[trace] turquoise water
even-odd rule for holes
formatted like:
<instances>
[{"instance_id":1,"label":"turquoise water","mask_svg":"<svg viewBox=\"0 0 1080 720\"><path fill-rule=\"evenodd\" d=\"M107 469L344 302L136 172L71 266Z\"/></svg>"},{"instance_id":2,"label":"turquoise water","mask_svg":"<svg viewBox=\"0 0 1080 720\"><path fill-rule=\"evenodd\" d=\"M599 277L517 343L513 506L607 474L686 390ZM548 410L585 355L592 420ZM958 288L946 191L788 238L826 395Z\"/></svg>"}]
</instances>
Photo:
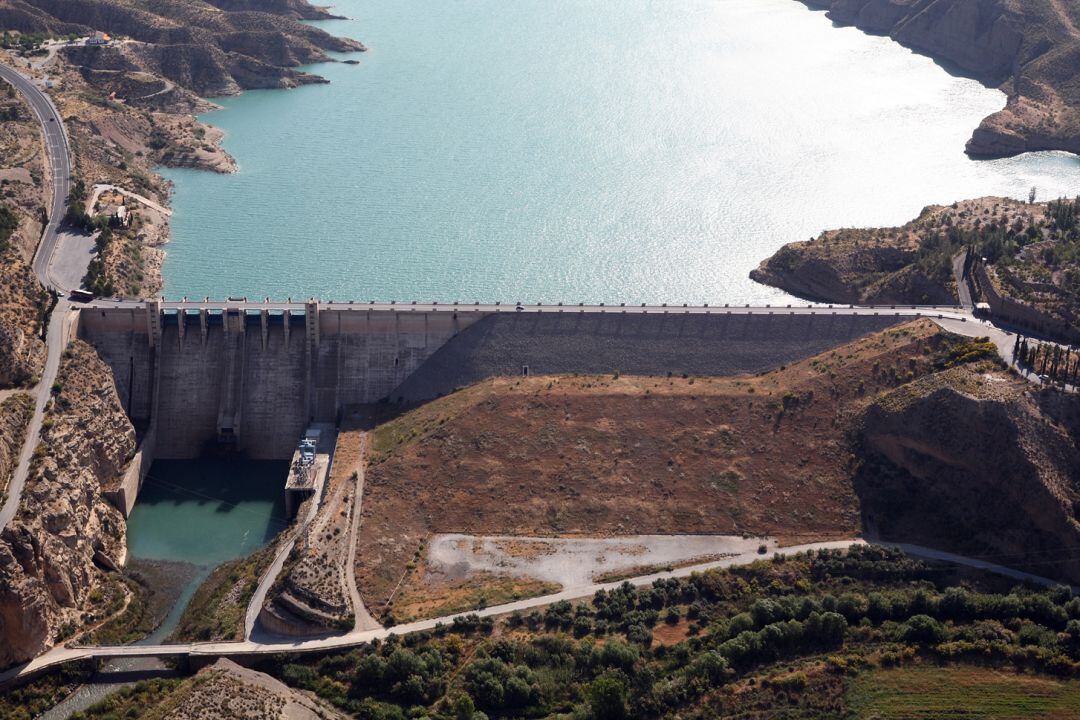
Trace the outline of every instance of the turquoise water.
<instances>
[{"instance_id":1,"label":"turquoise water","mask_svg":"<svg viewBox=\"0 0 1080 720\"><path fill-rule=\"evenodd\" d=\"M184 608L199 585L221 563L247 555L266 544L287 525L284 503L284 486L288 468L288 461L257 461L236 457L208 457L195 460L158 460L152 465L127 523L127 543L130 556L146 560L184 561L197 565L197 573L184 589L169 616L145 642L159 642L175 628Z\"/></svg>"},{"instance_id":2,"label":"turquoise water","mask_svg":"<svg viewBox=\"0 0 1080 720\"><path fill-rule=\"evenodd\" d=\"M370 47L357 65L325 64L310 68L332 82L291 91L257 91L220 101L225 108L204 118L227 131L226 147L240 162L236 176L168 170L175 185L173 234L164 269L167 296L320 296L327 299L396 299L651 302L756 302L783 297L748 280L747 273L780 245L833 227L905 223L927 204L995 193L1023 197L1036 185L1042 197L1080 193L1080 162L1070 155L1042 154L997 161L970 161L962 146L982 117L1004 106L1005 97L882 38L838 27L794 0L452 0L345 0L334 7L354 20L321 23L328 31L358 38Z\"/></svg>"}]
</instances>

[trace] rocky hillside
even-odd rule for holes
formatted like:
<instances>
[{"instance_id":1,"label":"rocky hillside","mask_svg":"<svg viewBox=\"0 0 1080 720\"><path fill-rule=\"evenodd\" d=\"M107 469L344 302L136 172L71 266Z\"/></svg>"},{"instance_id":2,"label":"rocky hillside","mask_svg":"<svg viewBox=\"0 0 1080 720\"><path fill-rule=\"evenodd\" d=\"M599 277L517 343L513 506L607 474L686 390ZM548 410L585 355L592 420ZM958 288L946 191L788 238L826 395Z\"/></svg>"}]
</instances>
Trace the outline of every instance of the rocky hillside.
<instances>
[{"instance_id":1,"label":"rocky hillside","mask_svg":"<svg viewBox=\"0 0 1080 720\"><path fill-rule=\"evenodd\" d=\"M5 498L7 486L14 471L23 444L26 428L33 414L33 399L28 393L15 393L0 402L0 498Z\"/></svg>"},{"instance_id":2,"label":"rocky hillside","mask_svg":"<svg viewBox=\"0 0 1080 720\"><path fill-rule=\"evenodd\" d=\"M72 33L83 35L99 30L131 41L117 42L105 47L77 47L66 50L70 62L89 71L129 74L141 72L159 76L203 96L229 94L250 88L285 87L320 81L318 77L292 69L300 65L328 60L327 51L354 51L364 49L359 42L335 37L298 20L326 15L300 1L265 3L237 0L216 3L181 0L166 0L149 4L120 0L9 0L0 7L0 26L13 30L61 35Z\"/></svg>"},{"instance_id":3,"label":"rocky hillside","mask_svg":"<svg viewBox=\"0 0 1080 720\"><path fill-rule=\"evenodd\" d=\"M869 32L886 34L910 48L944 61L991 86L1000 87L1008 96L1007 107L983 120L966 147L970 154L982 156L1008 156L1035 150L1063 150L1080 153L1080 11L1072 0L801 0L811 7L827 9L829 17L837 23L856 26Z\"/></svg>"},{"instance_id":4,"label":"rocky hillside","mask_svg":"<svg viewBox=\"0 0 1080 720\"><path fill-rule=\"evenodd\" d=\"M101 606L109 595L107 571L116 569L123 561L125 550L125 527L121 514L102 499L101 486L114 480L135 450L135 434L122 409L108 368L88 345L75 341L63 358L52 408L44 424L41 443L16 516L0 535L0 668L35 656L73 631L101 619L106 611Z\"/></svg>"},{"instance_id":5,"label":"rocky hillside","mask_svg":"<svg viewBox=\"0 0 1080 720\"><path fill-rule=\"evenodd\" d=\"M902 540L972 555L1075 583L1080 582L1080 560L1072 551L1080 542L1080 527L1077 512L1080 507L1080 398L1051 391L1033 392L1026 383L996 372L989 373L968 367L959 367L916 381L881 398L867 409L858 429L863 463L857 475L856 486L868 524L886 539Z\"/></svg>"},{"instance_id":6,"label":"rocky hillside","mask_svg":"<svg viewBox=\"0 0 1080 720\"><path fill-rule=\"evenodd\" d=\"M918 218L901 227L829 230L813 240L785 245L750 274L752 279L809 299L827 302L884 304L940 304L957 302L954 258L969 249L987 271L985 278L977 278L975 301L984 300L1002 317L1020 326L1034 325L1049 333L1056 327L1075 326L1080 315L1080 199L1030 203L1004 198L990 197L925 208ZM981 275L976 267L969 266L971 276Z\"/></svg>"}]
</instances>

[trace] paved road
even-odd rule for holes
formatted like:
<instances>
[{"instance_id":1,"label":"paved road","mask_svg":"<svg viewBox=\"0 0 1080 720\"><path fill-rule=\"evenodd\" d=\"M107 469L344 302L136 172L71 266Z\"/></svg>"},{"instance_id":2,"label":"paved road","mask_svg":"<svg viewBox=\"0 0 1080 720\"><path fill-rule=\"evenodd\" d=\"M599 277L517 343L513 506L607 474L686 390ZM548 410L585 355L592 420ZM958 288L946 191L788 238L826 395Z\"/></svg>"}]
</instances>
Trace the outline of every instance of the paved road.
<instances>
[{"instance_id":1,"label":"paved road","mask_svg":"<svg viewBox=\"0 0 1080 720\"><path fill-rule=\"evenodd\" d=\"M118 192L125 196L135 200L167 217L173 215L171 210L148 198L115 185L109 184L96 184L92 190L90 199L88 204L88 208L92 208L96 203L101 193L107 190Z\"/></svg>"},{"instance_id":2,"label":"paved road","mask_svg":"<svg viewBox=\"0 0 1080 720\"><path fill-rule=\"evenodd\" d=\"M34 450L37 446L46 403L50 399L51 388L57 374L62 349L66 343L74 314L69 303L64 299L60 299L51 316L47 337L48 354L40 382L31 392L35 400L35 412L30 422L16 468L10 483L6 500L0 510L0 529L4 528L14 516L18 508L27 477Z\"/></svg>"},{"instance_id":3,"label":"paved road","mask_svg":"<svg viewBox=\"0 0 1080 720\"><path fill-rule=\"evenodd\" d=\"M150 656L155 657L182 656L256 655L283 652L314 652L349 647L395 635L402 635L449 624L454 618L474 613L466 612L393 627L349 632L345 634L309 639L267 642L246 641L197 643L173 645L138 645L86 648L55 648L24 665L0 673L0 684L20 676L32 674L50 666L85 659ZM556 594L537 597L475 611L477 615L484 617L529 610L559 601L589 597L599 590L611 590L621 585L623 581L598 583L564 590ZM648 586L658 579L688 576L695 572L750 563L761 559L762 555L752 552L698 565L636 577L625 581L637 586ZM775 552L786 554L828 548L846 548L862 540L848 540L814 543L783 548Z\"/></svg>"},{"instance_id":4,"label":"paved road","mask_svg":"<svg viewBox=\"0 0 1080 720\"><path fill-rule=\"evenodd\" d=\"M356 582L355 573L355 559L362 514L362 503L365 479L366 457L368 437L366 432L361 440L360 457L356 470L357 479L355 489L354 505L352 512L349 550L345 568L345 577L354 613L354 631L373 630L379 628L379 623L372 617L364 604Z\"/></svg>"},{"instance_id":5,"label":"paved road","mask_svg":"<svg viewBox=\"0 0 1080 720\"><path fill-rule=\"evenodd\" d=\"M869 315L914 317L951 318L961 321L972 319L972 313L958 306L929 306L899 305L865 306L830 304L759 306L744 305L632 304L571 304L471 303L344 301L319 301L319 309L361 312L371 311L418 312L539 313L677 314L804 314ZM175 301L159 301L160 308L165 311L183 311L194 313L203 310L214 312L225 311L257 312L261 311L303 313L307 304L303 301L185 299ZM96 299L81 306L90 309L145 309L148 301L140 299Z\"/></svg>"},{"instance_id":6,"label":"paved road","mask_svg":"<svg viewBox=\"0 0 1080 720\"><path fill-rule=\"evenodd\" d=\"M971 293L971 286L969 278L965 276L964 269L965 261L969 251L965 250L955 255L952 262L954 278L957 286L958 298L961 306L969 311L974 308L974 304Z\"/></svg>"},{"instance_id":7,"label":"paved road","mask_svg":"<svg viewBox=\"0 0 1080 720\"><path fill-rule=\"evenodd\" d=\"M751 552L697 565L635 577L624 581L601 583L566 589L558 593L448 616L387 628L354 631L341 635L263 643L250 641L197 643L176 645L137 645L87 648L71 647L57 647L25 664L0 673L0 684L25 675L31 675L49 667L78 660L121 657L190 657L244 656L291 652L318 652L355 646L378 639L432 629L440 625L448 625L457 617L472 614L487 617L527 611L563 600L572 600L591 596L601 589L609 591L627 582L636 587L648 586L659 579L687 577L697 572L752 563L763 558L757 552ZM900 545L901 549L914 555L982 569L1007 576L1049 586L1058 585L1052 580L1032 575L984 561L913 545ZM819 549L843 549L855 544L865 544L861 538L784 547L774 552L784 555ZM875 543L895 547L894 543Z\"/></svg>"},{"instance_id":8,"label":"paved road","mask_svg":"<svg viewBox=\"0 0 1080 720\"><path fill-rule=\"evenodd\" d=\"M58 112L51 100L33 81L7 66L0 64L0 76L12 84L25 97L42 127L50 170L52 194L48 220L33 260L32 267L39 280L48 288L56 287L49 279L49 268L57 242L59 227L67 208L67 198L70 191L70 158L67 136ZM47 359L39 382L31 393L35 400L35 412L30 422L22 450L8 490L8 495L0 511L0 530L14 517L18 508L34 450L38 444L45 406L57 374L61 352L67 341L72 317L70 304L61 298L51 314L46 339Z\"/></svg>"},{"instance_id":9,"label":"paved road","mask_svg":"<svg viewBox=\"0 0 1080 720\"><path fill-rule=\"evenodd\" d=\"M70 191L71 166L68 139L58 111L47 94L31 80L8 66L0 65L0 77L12 84L28 101L43 130L47 155L49 160L52 193L49 210L49 219L33 260L34 272L46 287L56 287L48 278L48 269L56 244L59 227L67 208L67 198Z\"/></svg>"}]
</instances>

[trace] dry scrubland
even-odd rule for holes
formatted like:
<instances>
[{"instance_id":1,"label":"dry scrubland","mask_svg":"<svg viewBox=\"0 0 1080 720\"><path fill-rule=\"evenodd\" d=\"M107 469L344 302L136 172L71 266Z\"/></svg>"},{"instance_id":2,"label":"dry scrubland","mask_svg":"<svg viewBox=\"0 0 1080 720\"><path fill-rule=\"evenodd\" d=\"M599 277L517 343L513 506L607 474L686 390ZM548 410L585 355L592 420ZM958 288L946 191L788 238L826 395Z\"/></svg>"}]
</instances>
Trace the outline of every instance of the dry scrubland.
<instances>
[{"instance_id":1,"label":"dry scrubland","mask_svg":"<svg viewBox=\"0 0 1080 720\"><path fill-rule=\"evenodd\" d=\"M387 615L385 604L399 583L411 588L424 541L433 533L458 532L485 535L619 535L645 533L766 534L793 541L854 536L861 529L860 506L853 480L855 465L847 435L857 414L879 394L935 371L962 342L948 337L929 321L916 321L763 375L726 378L676 377L560 376L489 380L422 406L374 430L355 572L366 604L373 613Z\"/></svg>"},{"instance_id":2,"label":"dry scrubland","mask_svg":"<svg viewBox=\"0 0 1080 720\"><path fill-rule=\"evenodd\" d=\"M975 301L987 301L995 314L1012 323L1075 340L1080 317L1080 199L1067 199L1031 204L1011 199L990 197L925 208L917 219L901 227L889 228L831 230L810 241L787 244L750 273L753 279L811 299L828 302L884 304L955 304L958 299L952 258L971 248L977 261L968 267L975 282Z\"/></svg>"},{"instance_id":3,"label":"dry scrubland","mask_svg":"<svg viewBox=\"0 0 1080 720\"><path fill-rule=\"evenodd\" d=\"M226 659L222 659L189 678L182 680L153 680L123 689L107 698L92 709L88 716L105 718L134 717L162 720L269 720L330 720L345 717L310 694L292 689L270 676L244 668ZM76 713L75 718L83 717L82 713Z\"/></svg>"}]
</instances>

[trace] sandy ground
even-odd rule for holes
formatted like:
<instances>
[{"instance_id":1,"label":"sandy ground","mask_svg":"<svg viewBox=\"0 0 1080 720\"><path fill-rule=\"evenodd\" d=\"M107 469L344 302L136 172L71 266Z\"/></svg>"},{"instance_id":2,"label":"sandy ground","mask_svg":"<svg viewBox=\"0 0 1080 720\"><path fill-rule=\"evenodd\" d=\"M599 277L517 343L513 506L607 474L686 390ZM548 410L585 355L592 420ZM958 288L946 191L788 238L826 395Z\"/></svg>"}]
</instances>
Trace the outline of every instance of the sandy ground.
<instances>
[{"instance_id":1,"label":"sandy ground","mask_svg":"<svg viewBox=\"0 0 1080 720\"><path fill-rule=\"evenodd\" d=\"M433 536L427 551L428 570L454 578L481 571L531 577L560 584L566 589L592 584L599 575L634 568L680 564L696 559L718 559L725 556L754 552L761 544L766 544L770 550L776 547L776 540L716 535L642 535L613 538L554 538L442 534Z\"/></svg>"}]
</instances>

